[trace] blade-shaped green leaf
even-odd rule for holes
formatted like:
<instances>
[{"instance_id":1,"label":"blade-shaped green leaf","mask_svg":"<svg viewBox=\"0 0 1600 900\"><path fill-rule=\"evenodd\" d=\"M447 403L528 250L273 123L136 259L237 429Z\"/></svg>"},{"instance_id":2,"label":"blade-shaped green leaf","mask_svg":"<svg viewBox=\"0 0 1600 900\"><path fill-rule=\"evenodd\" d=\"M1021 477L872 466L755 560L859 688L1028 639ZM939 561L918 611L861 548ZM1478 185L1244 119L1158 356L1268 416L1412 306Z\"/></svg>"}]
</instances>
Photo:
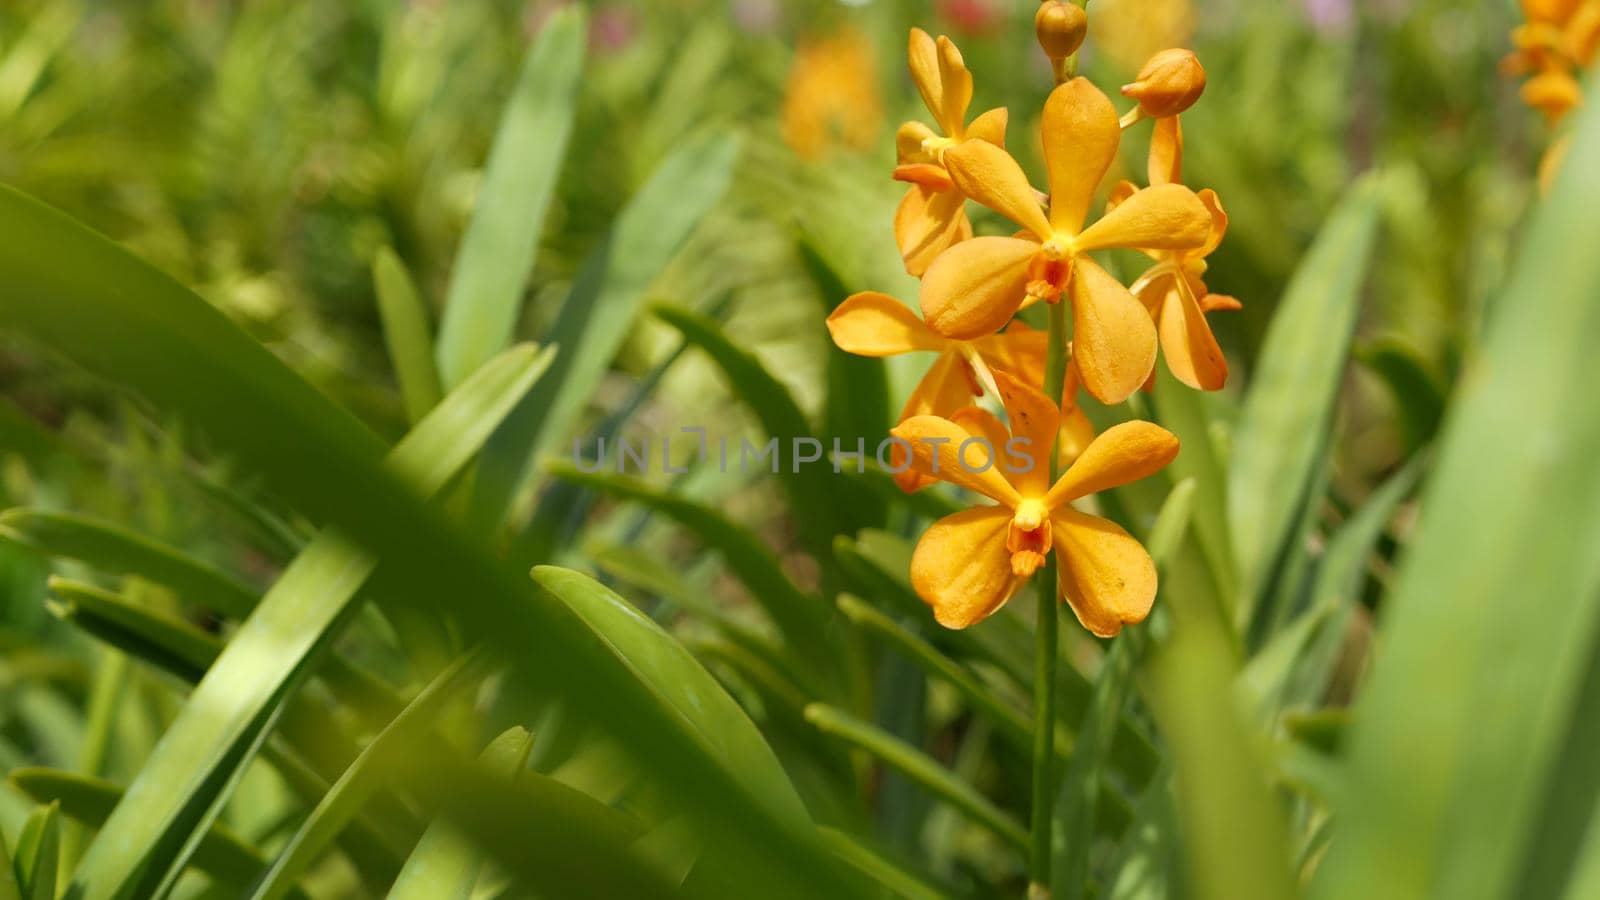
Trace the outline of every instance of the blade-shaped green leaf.
<instances>
[{"instance_id":1,"label":"blade-shaped green leaf","mask_svg":"<svg viewBox=\"0 0 1600 900\"><path fill-rule=\"evenodd\" d=\"M721 512L654 488L635 479L607 473L585 473L574 466L563 463L550 466L552 475L567 481L592 487L615 497L643 504L671 518L692 531L706 543L722 553L727 566L747 587L753 600L765 610L785 638L796 642L798 650L813 654L814 661L827 643L821 626L826 613L819 598L805 593L784 573L776 557L757 536L729 520Z\"/></svg>"},{"instance_id":2,"label":"blade-shaped green leaf","mask_svg":"<svg viewBox=\"0 0 1600 900\"><path fill-rule=\"evenodd\" d=\"M0 900L22 900L23 896L17 877L12 854L6 846L5 838L0 834Z\"/></svg>"},{"instance_id":3,"label":"blade-shaped green leaf","mask_svg":"<svg viewBox=\"0 0 1600 900\"><path fill-rule=\"evenodd\" d=\"M1226 461L1219 452L1210 427L1206 396L1179 382L1165 366L1158 366L1153 400L1161 424L1179 437L1182 450L1166 471L1175 482L1188 481L1194 494L1194 510L1188 524L1195 534L1217 592L1231 602L1237 596L1238 575L1228 521L1228 471Z\"/></svg>"},{"instance_id":4,"label":"blade-shaped green leaf","mask_svg":"<svg viewBox=\"0 0 1600 900\"><path fill-rule=\"evenodd\" d=\"M372 558L337 534L325 533L303 551L266 595L204 677L128 791L129 802L120 805L85 856L74 881L85 897L118 896L169 878L203 827L264 737L287 697L354 608L352 601L374 566ZM548 366L550 355L524 347L505 353L449 396L394 451L389 464L410 474L415 490L424 495L439 490L466 464L499 420Z\"/></svg>"},{"instance_id":5,"label":"blade-shaped green leaf","mask_svg":"<svg viewBox=\"0 0 1600 900\"><path fill-rule=\"evenodd\" d=\"M171 547L110 523L74 514L19 508L0 512L0 537L21 544L45 554L77 560L108 573L136 575L174 590L188 602L203 604L231 616L242 617L254 608L259 593L216 567Z\"/></svg>"},{"instance_id":6,"label":"blade-shaped green leaf","mask_svg":"<svg viewBox=\"0 0 1600 900\"><path fill-rule=\"evenodd\" d=\"M121 800L124 791L117 784L100 778L45 768L24 768L11 772L8 779L22 792L40 802L59 804L62 814L91 828L100 828ZM206 832L193 858L194 867L239 890L243 890L261 873L267 863L264 855L234 832L222 825L213 825Z\"/></svg>"},{"instance_id":7,"label":"blade-shaped green leaf","mask_svg":"<svg viewBox=\"0 0 1600 900\"><path fill-rule=\"evenodd\" d=\"M820 436L830 444L836 438L849 447L859 438L864 439L870 449L886 437L891 415L887 369L883 360L851 354L830 345L827 360L827 396ZM823 314L828 314L851 293L836 267L828 261L818 242L803 234L796 244L802 264L814 284ZM868 527L882 527L886 518L887 504L880 498L855 497L850 505L842 505L836 516L840 532L853 533Z\"/></svg>"},{"instance_id":8,"label":"blade-shaped green leaf","mask_svg":"<svg viewBox=\"0 0 1600 900\"><path fill-rule=\"evenodd\" d=\"M1360 306L1360 292L1379 227L1380 181L1371 174L1353 187L1330 217L1292 279L1269 327L1233 439L1227 498L1232 545L1237 558L1241 593L1236 619L1242 625L1250 620L1265 579L1276 564L1307 501L1308 485L1319 465L1318 451L1324 449Z\"/></svg>"},{"instance_id":9,"label":"blade-shaped green leaf","mask_svg":"<svg viewBox=\"0 0 1600 900\"><path fill-rule=\"evenodd\" d=\"M1356 348L1356 359L1378 376L1389 390L1396 403L1400 433L1408 451L1415 451L1433 439L1443 416L1446 400L1446 390L1418 350L1399 337L1387 336L1362 344Z\"/></svg>"},{"instance_id":10,"label":"blade-shaped green leaf","mask_svg":"<svg viewBox=\"0 0 1600 900\"><path fill-rule=\"evenodd\" d=\"M909 900L943 900L946 894L928 883L923 877L911 872L843 831L824 827L819 830L830 849L841 860L874 881L895 896Z\"/></svg>"},{"instance_id":11,"label":"blade-shaped green leaf","mask_svg":"<svg viewBox=\"0 0 1600 900\"><path fill-rule=\"evenodd\" d=\"M1125 715L1129 700L1131 676L1144 647L1144 632L1129 630L1118 637L1107 654L1098 677L1092 701L1077 732L1077 741L1058 788L1053 813L1057 825L1053 833L1051 896L1070 900L1087 895L1096 816L1102 811L1100 783L1112 749L1117 723Z\"/></svg>"},{"instance_id":12,"label":"blade-shaped green leaf","mask_svg":"<svg viewBox=\"0 0 1600 900\"><path fill-rule=\"evenodd\" d=\"M845 593L838 598L837 605L849 621L862 631L882 637L899 650L927 675L948 683L978 711L1018 750L1024 753L1031 752L1033 728L1026 716L981 682L976 674L941 652L921 636L907 629L887 615L856 597ZM1058 743L1070 746L1069 738Z\"/></svg>"},{"instance_id":13,"label":"blade-shaped green leaf","mask_svg":"<svg viewBox=\"0 0 1600 900\"><path fill-rule=\"evenodd\" d=\"M677 797L706 840L729 847L739 884L775 897L860 896L855 886L832 871L814 834L796 833L781 824L672 719L664 718L634 676L586 641L587 628L562 606L538 592L522 574L492 559L481 541L470 540L417 498L399 477L415 466L380 466L385 447L372 433L293 374L206 302L72 220L11 190L0 188L0 326L18 330L190 421L262 479L266 487L313 519L339 525L381 555L394 589L385 599L403 607L434 608L447 596L465 634L489 645L529 683L545 686L567 700L573 715L608 732L660 789ZM139 887L132 880L151 849L149 836L165 831L141 826L101 854L111 864L81 865L77 873L97 872L85 900ZM183 804L165 792L150 799L154 808ZM452 439L484 417L480 415L451 427ZM296 621L287 642L297 643L305 623Z\"/></svg>"},{"instance_id":14,"label":"blade-shaped green leaf","mask_svg":"<svg viewBox=\"0 0 1600 900\"><path fill-rule=\"evenodd\" d=\"M482 854L449 821L437 820L432 823L397 877L387 900L466 900L470 897L482 867ZM512 779L526 770L536 738L521 727L514 727L493 739L480 755L480 760L501 775Z\"/></svg>"},{"instance_id":15,"label":"blade-shaped green leaf","mask_svg":"<svg viewBox=\"0 0 1600 900\"><path fill-rule=\"evenodd\" d=\"M707 354L723 373L732 392L756 415L765 433L782 444L798 439L815 440L811 426L786 386L771 374L755 355L734 344L716 321L680 308L658 306L653 309L656 316L677 330L687 342ZM821 465L794 464L778 473L794 512L794 520L808 549L822 561L827 561L835 531L839 498L829 481L830 471ZM841 438L841 449L853 453L855 444ZM865 453L871 454L877 443L869 440ZM818 443L817 454L825 454L829 450Z\"/></svg>"},{"instance_id":16,"label":"blade-shaped green leaf","mask_svg":"<svg viewBox=\"0 0 1600 900\"><path fill-rule=\"evenodd\" d=\"M584 7L571 4L546 21L528 56L500 121L474 211L452 271L437 348L438 367L444 389L454 389L478 368L511 344L547 210L559 176L573 122L588 32Z\"/></svg>"},{"instance_id":17,"label":"blade-shaped green leaf","mask_svg":"<svg viewBox=\"0 0 1600 900\"><path fill-rule=\"evenodd\" d=\"M374 285L387 348L409 419L414 424L439 402L442 393L440 378L435 361L433 336L428 309L404 265L391 248L383 247L375 256L372 265Z\"/></svg>"},{"instance_id":18,"label":"blade-shaped green leaf","mask_svg":"<svg viewBox=\"0 0 1600 900\"><path fill-rule=\"evenodd\" d=\"M1264 775L1266 768L1256 752L1242 707L1235 700L1234 684L1239 666L1230 630L1217 609L1187 587L1193 576L1184 571L1185 578L1163 578L1162 597L1173 618L1170 636L1152 652L1148 697L1176 768L1178 808L1192 895L1200 900L1281 900L1295 896L1285 817Z\"/></svg>"},{"instance_id":19,"label":"blade-shaped green leaf","mask_svg":"<svg viewBox=\"0 0 1600 900\"><path fill-rule=\"evenodd\" d=\"M224 646L220 639L180 619L155 611L112 592L53 575L47 585L57 601L50 606L53 612L97 638L131 656L191 683L199 681Z\"/></svg>"},{"instance_id":20,"label":"blade-shaped green leaf","mask_svg":"<svg viewBox=\"0 0 1600 900\"><path fill-rule=\"evenodd\" d=\"M974 786L962 780L925 753L874 725L828 704L815 703L808 706L805 712L807 720L825 733L840 739L889 765L1022 852L1028 847L1028 831L1016 818L1000 808Z\"/></svg>"},{"instance_id":21,"label":"blade-shaped green leaf","mask_svg":"<svg viewBox=\"0 0 1600 900\"><path fill-rule=\"evenodd\" d=\"M1319 701L1346 635L1368 558L1399 505L1412 490L1421 471L1420 456L1388 479L1352 515L1332 537L1318 565L1308 607L1298 618L1281 630L1250 660L1243 675L1245 687L1264 703L1263 712L1269 715L1290 704L1315 704Z\"/></svg>"},{"instance_id":22,"label":"blade-shaped green leaf","mask_svg":"<svg viewBox=\"0 0 1600 900\"><path fill-rule=\"evenodd\" d=\"M681 248L706 213L720 200L730 181L740 142L730 134L717 132L687 142L666 159L623 211L606 240L585 263L547 339L563 349L548 378L527 398L492 441L481 467L477 502L480 521L499 522L532 463L569 433L627 336L651 283Z\"/></svg>"},{"instance_id":23,"label":"blade-shaped green leaf","mask_svg":"<svg viewBox=\"0 0 1600 900\"><path fill-rule=\"evenodd\" d=\"M1556 838L1536 816L1571 726L1600 626L1600 499L1600 405L1595 402L1594 336L1600 333L1600 220L1600 169L1579 162L1600 158L1600 108L1590 104L1578 115L1568 160L1529 223L1508 283L1491 309L1482 351L1469 360L1441 437L1437 465L1423 492L1421 518L1386 605L1382 659L1360 699L1348 746L1348 769L1337 808L1340 824L1316 883L1315 897L1448 898L1455 900L1526 895L1516 880L1534 843Z\"/></svg>"},{"instance_id":24,"label":"blade-shaped green leaf","mask_svg":"<svg viewBox=\"0 0 1600 900\"><path fill-rule=\"evenodd\" d=\"M721 685L671 635L604 586L580 573L543 565L532 572L535 581L574 611L609 649L620 657L674 714L682 716L687 727L744 782L752 794L763 799L781 817L799 826L810 821L802 802L770 747L740 706L723 689Z\"/></svg>"},{"instance_id":25,"label":"blade-shaped green leaf","mask_svg":"<svg viewBox=\"0 0 1600 900\"><path fill-rule=\"evenodd\" d=\"M418 791L481 849L490 854L521 888L541 897L566 896L576 888L584 895L600 897L678 897L676 878L665 870L642 843L648 832L637 819L555 779L534 771L519 770L514 778L505 777L500 764L488 763L467 767L442 756L414 754L419 765L412 775Z\"/></svg>"},{"instance_id":26,"label":"blade-shaped green leaf","mask_svg":"<svg viewBox=\"0 0 1600 900\"><path fill-rule=\"evenodd\" d=\"M473 671L470 656L457 662L435 677L389 725L372 740L324 795L279 853L263 877L256 883L250 896L256 900L277 900L288 895L298 881L381 786L388 767L393 765L396 757L427 737L427 732L441 708L470 683Z\"/></svg>"},{"instance_id":27,"label":"blade-shaped green leaf","mask_svg":"<svg viewBox=\"0 0 1600 900\"><path fill-rule=\"evenodd\" d=\"M60 815L60 803L56 797L36 797L35 800L46 805L36 808L25 822L19 835L14 859L16 880L23 896L29 900L55 900L58 871L61 830Z\"/></svg>"}]
</instances>

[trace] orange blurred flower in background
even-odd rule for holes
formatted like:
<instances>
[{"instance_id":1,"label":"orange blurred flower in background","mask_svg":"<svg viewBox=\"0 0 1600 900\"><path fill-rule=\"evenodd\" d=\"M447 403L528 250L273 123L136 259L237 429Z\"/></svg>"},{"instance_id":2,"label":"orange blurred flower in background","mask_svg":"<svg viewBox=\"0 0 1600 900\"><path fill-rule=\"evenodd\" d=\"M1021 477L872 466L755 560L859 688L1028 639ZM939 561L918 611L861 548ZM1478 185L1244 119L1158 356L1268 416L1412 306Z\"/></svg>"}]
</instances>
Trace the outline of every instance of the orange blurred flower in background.
<instances>
[{"instance_id":1,"label":"orange blurred flower in background","mask_svg":"<svg viewBox=\"0 0 1600 900\"><path fill-rule=\"evenodd\" d=\"M782 115L782 131L785 142L798 155L809 161L823 160L833 149L866 150L875 145L884 117L874 53L867 37L855 29L846 29L825 38L802 41L796 50L785 86Z\"/></svg>"},{"instance_id":2,"label":"orange blurred flower in background","mask_svg":"<svg viewBox=\"0 0 1600 900\"><path fill-rule=\"evenodd\" d=\"M1576 73L1594 62L1600 47L1600 0L1522 0L1522 8L1527 22L1512 31L1513 52L1502 61L1502 71L1509 75L1532 75L1522 88L1521 95L1526 104L1541 111L1554 125L1582 101L1582 92Z\"/></svg>"},{"instance_id":3,"label":"orange blurred flower in background","mask_svg":"<svg viewBox=\"0 0 1600 900\"><path fill-rule=\"evenodd\" d=\"M1098 0L1093 4L1094 20L1093 35L1095 46L1124 70L1133 70L1163 48L1182 46L1188 43L1194 32L1196 17L1191 0Z\"/></svg>"},{"instance_id":4,"label":"orange blurred flower in background","mask_svg":"<svg viewBox=\"0 0 1600 900\"><path fill-rule=\"evenodd\" d=\"M1600 53L1600 0L1521 0L1526 23L1513 29L1511 37L1514 50L1502 60L1501 71L1508 76L1531 75L1521 88L1521 97L1527 105L1540 111L1552 126L1559 124L1571 111L1584 101L1577 73L1595 62ZM1540 163L1538 179L1542 189L1548 192L1566 156L1571 135L1563 135L1549 147Z\"/></svg>"}]
</instances>

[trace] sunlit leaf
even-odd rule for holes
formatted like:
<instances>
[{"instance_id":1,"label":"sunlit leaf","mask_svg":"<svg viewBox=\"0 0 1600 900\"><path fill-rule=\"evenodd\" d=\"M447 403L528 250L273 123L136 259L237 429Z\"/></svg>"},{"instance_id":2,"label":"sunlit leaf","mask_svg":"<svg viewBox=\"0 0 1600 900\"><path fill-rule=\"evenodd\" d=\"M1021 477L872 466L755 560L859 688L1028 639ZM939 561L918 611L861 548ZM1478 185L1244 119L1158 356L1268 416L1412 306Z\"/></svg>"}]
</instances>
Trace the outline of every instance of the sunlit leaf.
<instances>
[{"instance_id":1,"label":"sunlit leaf","mask_svg":"<svg viewBox=\"0 0 1600 900\"><path fill-rule=\"evenodd\" d=\"M437 347L439 375L444 389L452 389L512 343L547 209L554 194L572 127L587 38L587 17L583 6L573 5L560 10L543 27L524 64L516 86L507 100L478 195L478 202L453 267Z\"/></svg>"}]
</instances>

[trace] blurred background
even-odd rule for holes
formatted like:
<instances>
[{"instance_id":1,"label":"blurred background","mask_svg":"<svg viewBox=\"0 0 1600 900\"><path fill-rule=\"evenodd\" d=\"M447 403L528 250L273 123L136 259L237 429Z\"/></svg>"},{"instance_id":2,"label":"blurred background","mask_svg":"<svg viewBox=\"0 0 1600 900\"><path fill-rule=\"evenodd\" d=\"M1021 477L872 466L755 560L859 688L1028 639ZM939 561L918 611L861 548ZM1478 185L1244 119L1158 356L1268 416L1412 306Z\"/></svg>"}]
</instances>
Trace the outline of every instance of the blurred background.
<instances>
[{"instance_id":1,"label":"blurred background","mask_svg":"<svg viewBox=\"0 0 1600 900\"><path fill-rule=\"evenodd\" d=\"M370 266L380 248L393 247L436 315L481 184L487 151L527 49L560 2L298 2L7 0L0 4L0 180L69 212L190 286L317 386L391 440L408 425L386 352ZM1288 277L1340 194L1366 169L1384 167L1384 227L1338 412L1329 515L1354 506L1436 431L1447 391L1476 335L1484 299L1501 285L1512 237L1529 204L1547 129L1496 70L1518 12L1510 0L1093 0L1083 72L1111 94L1157 49L1192 46L1210 75L1206 96L1185 118L1187 182L1218 190L1233 223L1206 281L1245 306L1211 318L1234 369L1229 388L1205 402L1234 407ZM743 136L734 184L649 292L654 299L712 314L813 412L822 402L828 344L822 317L841 299L821 288L801 246L819 253L844 284L915 297L892 242L892 212L905 187L890 179L897 123L927 118L905 69L906 32L914 25L955 39L976 79L975 110L1010 107L1009 146L1042 183L1036 116L1052 80L1033 39L1029 0L599 0L589 5L589 54L573 135L518 329L525 338L547 334L577 273L626 202L674 149L711 130L731 127ZM194 478L195 441L179 426L22 340L0 336L0 505L70 509L103 517L265 583L278 565L258 531L216 527L214 482L250 489L222 460L203 463L209 480ZM87 643L44 609L46 561L0 541L0 766L77 764L96 670ZM705 422L732 436L758 433L711 363L692 355L661 371L636 419L646 431ZM676 333L650 318L636 323L585 414L591 424L628 402L636 384L676 352ZM760 477L685 485L787 551L793 528L772 484ZM175 701L152 689L145 718L126 717L102 770L117 781L132 776ZM0 827L13 836L32 803L0 786ZM923 363L899 359L889 366L896 408ZM1120 167L1140 173L1148 129L1130 130ZM93 474L59 472L62 445ZM1009 228L973 207L979 233ZM682 544L668 533L656 545L668 559Z\"/></svg>"},{"instance_id":2,"label":"blurred background","mask_svg":"<svg viewBox=\"0 0 1600 900\"><path fill-rule=\"evenodd\" d=\"M490 139L528 43L558 3L290 3L268 7L203 0L123 4L11 1L0 13L0 178L74 214L196 289L315 382L392 436L404 420L384 360L368 261L379 246L394 246L437 307L474 198ZM1449 382L1483 295L1495 287L1544 141L1538 116L1516 102L1516 84L1495 74L1517 12L1511 0L1307 0L1262 5L1232 0L1097 0L1084 71L1109 93L1157 49L1184 44L1197 49L1211 76L1205 100L1187 117L1189 181L1217 189L1233 218L1229 238L1212 262L1217 289L1244 299L1244 311L1212 318L1243 378L1285 278L1342 188L1374 163L1392 162L1388 233L1361 336L1371 353L1401 354L1435 385ZM737 185L656 290L675 301L706 305L730 294L730 328L810 400L826 336L789 239L797 227L816 232L852 282L911 297L915 284L897 271L889 224L902 187L889 179L895 125L925 115L904 67L905 32L914 24L956 39L976 77L976 108L1011 107L1011 145L1037 174L1037 110L1050 85L1047 62L1031 41L1031 4L1004 0L809 2L801 0L651 0L593 5L590 58L575 135L539 256L522 332L542 334L578 266L626 199L670 150L699 131L730 124L747 133ZM1350 465L1379 468L1394 458L1411 420L1376 411L1395 400L1359 374ZM78 399L66 374L0 361L5 395L52 422ZM718 410L714 389L685 374L661 396ZM662 349L645 328L630 341L625 367L642 371ZM1143 135L1130 132L1125 163L1142 169Z\"/></svg>"}]
</instances>

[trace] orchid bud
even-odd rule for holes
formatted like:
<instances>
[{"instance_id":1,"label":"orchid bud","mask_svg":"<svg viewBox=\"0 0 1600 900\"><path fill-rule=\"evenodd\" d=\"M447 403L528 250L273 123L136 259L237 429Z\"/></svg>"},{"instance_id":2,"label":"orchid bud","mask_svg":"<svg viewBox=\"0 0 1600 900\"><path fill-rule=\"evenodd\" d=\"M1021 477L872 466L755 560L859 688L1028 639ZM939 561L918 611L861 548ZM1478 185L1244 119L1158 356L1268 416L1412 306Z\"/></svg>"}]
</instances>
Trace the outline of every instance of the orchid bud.
<instances>
[{"instance_id":1,"label":"orchid bud","mask_svg":"<svg viewBox=\"0 0 1600 900\"><path fill-rule=\"evenodd\" d=\"M1076 53L1083 43L1087 32L1088 22L1085 11L1075 4L1064 0L1045 0L1038 8L1035 18L1035 28L1038 41L1047 56L1054 60L1066 59Z\"/></svg>"},{"instance_id":2,"label":"orchid bud","mask_svg":"<svg viewBox=\"0 0 1600 900\"><path fill-rule=\"evenodd\" d=\"M1205 72L1194 52L1186 49L1168 49L1155 54L1140 71L1135 82L1121 87L1121 93L1125 96L1137 100L1143 115L1152 118L1164 118L1180 114L1192 106L1203 93L1206 83Z\"/></svg>"},{"instance_id":3,"label":"orchid bud","mask_svg":"<svg viewBox=\"0 0 1600 900\"><path fill-rule=\"evenodd\" d=\"M1527 105L1541 111L1551 123L1557 122L1582 101L1581 89L1575 78L1566 71L1552 68L1528 81L1521 88L1522 99Z\"/></svg>"}]
</instances>

